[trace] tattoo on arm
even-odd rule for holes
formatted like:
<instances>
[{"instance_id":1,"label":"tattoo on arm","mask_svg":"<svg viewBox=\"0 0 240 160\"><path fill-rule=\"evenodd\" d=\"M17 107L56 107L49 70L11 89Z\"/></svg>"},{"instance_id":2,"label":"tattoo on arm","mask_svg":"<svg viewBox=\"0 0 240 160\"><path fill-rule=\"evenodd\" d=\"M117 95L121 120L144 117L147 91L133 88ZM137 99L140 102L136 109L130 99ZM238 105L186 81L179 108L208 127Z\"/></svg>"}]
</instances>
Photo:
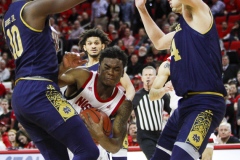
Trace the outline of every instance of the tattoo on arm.
<instances>
[{"instance_id":1,"label":"tattoo on arm","mask_svg":"<svg viewBox=\"0 0 240 160\"><path fill-rule=\"evenodd\" d=\"M164 66L164 68L170 68L170 63L166 63Z\"/></svg>"},{"instance_id":2,"label":"tattoo on arm","mask_svg":"<svg viewBox=\"0 0 240 160\"><path fill-rule=\"evenodd\" d=\"M114 127L117 131L117 132L121 134L122 141L126 135L127 131L127 122L130 116L131 112L133 108L132 107L132 102L128 100L125 100L121 105L119 108L118 113L117 111L118 116L117 114L115 121L114 119Z\"/></svg>"}]
</instances>

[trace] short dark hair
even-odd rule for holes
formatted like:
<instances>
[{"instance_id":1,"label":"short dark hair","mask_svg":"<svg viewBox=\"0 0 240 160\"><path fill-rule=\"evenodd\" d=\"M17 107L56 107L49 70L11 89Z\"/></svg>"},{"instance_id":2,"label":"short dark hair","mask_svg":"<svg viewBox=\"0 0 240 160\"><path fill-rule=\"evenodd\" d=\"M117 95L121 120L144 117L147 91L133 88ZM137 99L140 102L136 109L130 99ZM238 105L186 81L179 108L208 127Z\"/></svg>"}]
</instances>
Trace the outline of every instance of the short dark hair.
<instances>
[{"instance_id":1,"label":"short dark hair","mask_svg":"<svg viewBox=\"0 0 240 160\"><path fill-rule=\"evenodd\" d=\"M102 43L106 45L107 46L111 41L108 36L105 32L99 29L93 28L95 29L84 30L86 31L82 32L79 38L80 39L78 44L81 49L82 49L85 44L86 44L86 40L90 37L99 37Z\"/></svg>"},{"instance_id":2,"label":"short dark hair","mask_svg":"<svg viewBox=\"0 0 240 160\"><path fill-rule=\"evenodd\" d=\"M101 51L99 60L99 64L101 64L101 62L102 62L104 58L116 58L122 61L123 67L124 68L127 64L127 59L128 61L127 55L123 52L125 51L123 51L117 47L109 47Z\"/></svg>"}]
</instances>

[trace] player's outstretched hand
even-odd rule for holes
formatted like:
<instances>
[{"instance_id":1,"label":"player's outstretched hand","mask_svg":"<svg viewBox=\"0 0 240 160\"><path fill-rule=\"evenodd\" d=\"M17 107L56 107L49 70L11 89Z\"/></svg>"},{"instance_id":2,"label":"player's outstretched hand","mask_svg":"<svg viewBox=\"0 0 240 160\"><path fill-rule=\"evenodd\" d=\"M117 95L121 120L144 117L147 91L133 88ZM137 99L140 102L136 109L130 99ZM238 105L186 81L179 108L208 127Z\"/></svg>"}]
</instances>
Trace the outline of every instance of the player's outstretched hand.
<instances>
[{"instance_id":1,"label":"player's outstretched hand","mask_svg":"<svg viewBox=\"0 0 240 160\"><path fill-rule=\"evenodd\" d=\"M135 0L135 6L140 9L141 9L145 8L146 0Z\"/></svg>"},{"instance_id":2,"label":"player's outstretched hand","mask_svg":"<svg viewBox=\"0 0 240 160\"><path fill-rule=\"evenodd\" d=\"M71 52L65 52L65 54L63 58L63 64L65 68L75 68L79 66L81 66L86 63L87 63L87 60L84 59L83 61L82 57L86 54L83 52L79 53Z\"/></svg>"}]
</instances>

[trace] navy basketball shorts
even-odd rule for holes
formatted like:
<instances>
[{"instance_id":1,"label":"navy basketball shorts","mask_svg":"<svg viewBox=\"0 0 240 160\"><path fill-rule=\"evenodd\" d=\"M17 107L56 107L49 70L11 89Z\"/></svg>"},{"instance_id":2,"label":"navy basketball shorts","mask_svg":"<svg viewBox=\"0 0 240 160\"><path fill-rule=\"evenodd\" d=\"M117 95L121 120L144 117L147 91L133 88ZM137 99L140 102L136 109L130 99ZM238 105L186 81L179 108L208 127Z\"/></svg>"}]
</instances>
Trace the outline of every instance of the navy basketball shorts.
<instances>
[{"instance_id":1,"label":"navy basketball shorts","mask_svg":"<svg viewBox=\"0 0 240 160\"><path fill-rule=\"evenodd\" d=\"M174 145L177 145L181 147L181 144L191 144L189 146L200 155L201 155L205 148L208 142L210 136L219 125L223 119L225 114L225 108L226 110L224 98L219 96L213 95L195 95L188 98L183 98L179 100L178 107L168 121L158 141L157 148L154 155L160 155L158 152L166 153L171 156ZM154 157L152 159L156 158L158 157Z\"/></svg>"}]
</instances>

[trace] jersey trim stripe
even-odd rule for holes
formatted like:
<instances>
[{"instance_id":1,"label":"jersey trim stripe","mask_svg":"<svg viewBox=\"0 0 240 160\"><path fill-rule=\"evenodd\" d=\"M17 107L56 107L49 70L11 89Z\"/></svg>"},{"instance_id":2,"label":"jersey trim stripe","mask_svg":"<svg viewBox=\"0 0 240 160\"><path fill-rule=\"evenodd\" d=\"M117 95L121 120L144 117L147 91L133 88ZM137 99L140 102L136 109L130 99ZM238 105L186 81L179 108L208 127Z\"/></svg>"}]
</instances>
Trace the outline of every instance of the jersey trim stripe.
<instances>
[{"instance_id":1,"label":"jersey trim stripe","mask_svg":"<svg viewBox=\"0 0 240 160\"><path fill-rule=\"evenodd\" d=\"M31 3L32 2L27 2L22 8L20 12L20 16L21 20L25 26L31 30L35 31L36 32L41 32L44 30L41 30L35 29L26 23L22 17L22 12L24 8L27 4Z\"/></svg>"},{"instance_id":2,"label":"jersey trim stripe","mask_svg":"<svg viewBox=\"0 0 240 160\"><path fill-rule=\"evenodd\" d=\"M113 111L112 110L111 116L114 116L116 113L118 109L123 102L126 98L126 96L124 94L121 99L118 103Z\"/></svg>"}]
</instances>

